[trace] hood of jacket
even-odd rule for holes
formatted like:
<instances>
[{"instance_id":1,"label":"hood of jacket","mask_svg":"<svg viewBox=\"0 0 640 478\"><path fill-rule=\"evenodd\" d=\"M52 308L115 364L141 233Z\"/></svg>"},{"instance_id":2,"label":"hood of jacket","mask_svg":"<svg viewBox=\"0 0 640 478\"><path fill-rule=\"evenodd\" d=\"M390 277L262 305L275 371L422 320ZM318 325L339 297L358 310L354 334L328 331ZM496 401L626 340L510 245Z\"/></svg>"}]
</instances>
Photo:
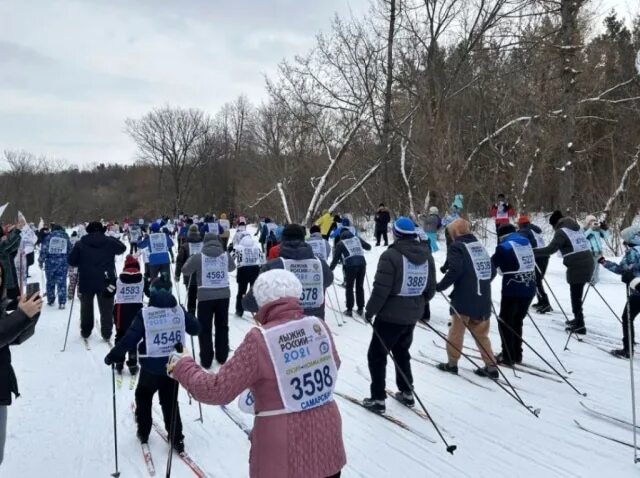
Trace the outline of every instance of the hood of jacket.
<instances>
[{"instance_id":1,"label":"hood of jacket","mask_svg":"<svg viewBox=\"0 0 640 478\"><path fill-rule=\"evenodd\" d=\"M239 243L240 246L245 247L257 247L252 237L250 237L252 236L247 234L242 237Z\"/></svg>"},{"instance_id":2,"label":"hood of jacket","mask_svg":"<svg viewBox=\"0 0 640 478\"><path fill-rule=\"evenodd\" d=\"M282 243L280 247L280 257L284 259L299 260L310 259L315 258L312 247L304 241L296 240L291 241L287 241Z\"/></svg>"},{"instance_id":3,"label":"hood of jacket","mask_svg":"<svg viewBox=\"0 0 640 478\"><path fill-rule=\"evenodd\" d=\"M351 231L345 227L343 227L340 232L340 238L341 240L348 239L355 237Z\"/></svg>"},{"instance_id":4,"label":"hood of jacket","mask_svg":"<svg viewBox=\"0 0 640 478\"><path fill-rule=\"evenodd\" d=\"M61 229L57 229L50 233L50 237L59 237L64 239L68 239L69 237L65 231Z\"/></svg>"},{"instance_id":5,"label":"hood of jacket","mask_svg":"<svg viewBox=\"0 0 640 478\"><path fill-rule=\"evenodd\" d=\"M395 242L390 247L399 252L409 260L412 264L424 264L428 259L430 255L430 248L426 242L418 241L411 237L406 238L396 238Z\"/></svg>"},{"instance_id":6,"label":"hood of jacket","mask_svg":"<svg viewBox=\"0 0 640 478\"><path fill-rule=\"evenodd\" d=\"M200 231L189 231L187 234L187 238L186 238L188 243L194 243L201 242L202 238L199 232Z\"/></svg>"},{"instance_id":7,"label":"hood of jacket","mask_svg":"<svg viewBox=\"0 0 640 478\"><path fill-rule=\"evenodd\" d=\"M289 297L285 297L266 304L261 307L255 317L255 318L260 324L264 325L270 322L281 321L296 320L304 317L304 312L297 298Z\"/></svg>"},{"instance_id":8,"label":"hood of jacket","mask_svg":"<svg viewBox=\"0 0 640 478\"><path fill-rule=\"evenodd\" d=\"M202 253L207 256L212 257L217 257L225 252L217 234L210 233L206 233L204 237L203 244Z\"/></svg>"},{"instance_id":9,"label":"hood of jacket","mask_svg":"<svg viewBox=\"0 0 640 478\"><path fill-rule=\"evenodd\" d=\"M567 217L562 217L557 223L555 229L567 228L574 231L578 231L582 229L581 228L579 224L573 218Z\"/></svg>"},{"instance_id":10,"label":"hood of jacket","mask_svg":"<svg viewBox=\"0 0 640 478\"><path fill-rule=\"evenodd\" d=\"M169 292L165 291L159 291L155 292L152 292L150 296L149 306L160 308L172 308L178 305L176 298Z\"/></svg>"},{"instance_id":11,"label":"hood of jacket","mask_svg":"<svg viewBox=\"0 0 640 478\"><path fill-rule=\"evenodd\" d=\"M103 247L107 244L108 240L104 233L100 232L92 232L94 233L89 233L82 237L80 241L84 245L88 247L98 249Z\"/></svg>"}]
</instances>

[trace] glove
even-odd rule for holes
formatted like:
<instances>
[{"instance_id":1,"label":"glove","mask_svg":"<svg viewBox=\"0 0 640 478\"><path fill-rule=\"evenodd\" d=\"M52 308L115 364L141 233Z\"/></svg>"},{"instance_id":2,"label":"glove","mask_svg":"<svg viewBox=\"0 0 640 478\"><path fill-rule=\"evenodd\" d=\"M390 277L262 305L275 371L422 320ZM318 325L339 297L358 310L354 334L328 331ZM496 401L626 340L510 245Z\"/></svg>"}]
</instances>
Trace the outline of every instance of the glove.
<instances>
[{"instance_id":1,"label":"glove","mask_svg":"<svg viewBox=\"0 0 640 478\"><path fill-rule=\"evenodd\" d=\"M182 352L174 351L169 355L168 361L166 367L167 375L173 378L173 371L178 363L181 359L188 356L188 352L185 347Z\"/></svg>"},{"instance_id":2,"label":"glove","mask_svg":"<svg viewBox=\"0 0 640 478\"><path fill-rule=\"evenodd\" d=\"M371 324L372 322L373 316L374 315L366 311L365 316L365 320L369 323Z\"/></svg>"},{"instance_id":3,"label":"glove","mask_svg":"<svg viewBox=\"0 0 640 478\"><path fill-rule=\"evenodd\" d=\"M444 265L442 266L441 266L439 270L440 270L441 273L446 274L446 273L448 269L448 267Z\"/></svg>"},{"instance_id":4,"label":"glove","mask_svg":"<svg viewBox=\"0 0 640 478\"><path fill-rule=\"evenodd\" d=\"M621 278L622 282L628 285L635 279L635 275L633 271L624 271L621 276Z\"/></svg>"},{"instance_id":5,"label":"glove","mask_svg":"<svg viewBox=\"0 0 640 478\"><path fill-rule=\"evenodd\" d=\"M105 357L104 359L104 363L108 366L110 366L118 361L117 358L113 352L109 352Z\"/></svg>"},{"instance_id":6,"label":"glove","mask_svg":"<svg viewBox=\"0 0 640 478\"><path fill-rule=\"evenodd\" d=\"M597 260L599 264L603 265L605 263L605 259L604 256L600 256Z\"/></svg>"}]
</instances>

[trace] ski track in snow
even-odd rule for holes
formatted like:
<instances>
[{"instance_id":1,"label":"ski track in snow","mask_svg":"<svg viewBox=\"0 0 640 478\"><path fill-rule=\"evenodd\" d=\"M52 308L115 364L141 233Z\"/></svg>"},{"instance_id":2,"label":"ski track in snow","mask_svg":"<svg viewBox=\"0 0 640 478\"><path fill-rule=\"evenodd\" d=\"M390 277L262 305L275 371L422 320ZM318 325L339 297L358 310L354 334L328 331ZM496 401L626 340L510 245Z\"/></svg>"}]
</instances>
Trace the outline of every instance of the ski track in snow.
<instances>
[{"instance_id":1,"label":"ski track in snow","mask_svg":"<svg viewBox=\"0 0 640 478\"><path fill-rule=\"evenodd\" d=\"M526 404L542 409L537 419L491 381L471 374L472 364L461 358L462 373L492 390L485 390L424 363L412 362L416 391L450 443L459 446L452 457L439 440L435 445L339 397L348 462L343 474L348 477L433 476L477 477L523 476L592 477L615 474L618 478L636 476L639 470L633 463L633 450L586 433L575 426L573 418L596 431L627 441L632 441L631 429L594 416L580 406L580 399L601 411L631 420L628 362L614 358L588 344L570 340L569 351L562 351L565 342L564 319L555 303L556 314L531 314L571 374L567 378L589 397L583 398L567 386L524 373L517 379L507 367L503 370ZM91 350L87 351L79 337L79 302L74 307L67 351L60 353L70 306L68 302L66 311L45 307L33 339L11 351L22 394L9 409L7 442L1 476L18 477L64 476L69 477L106 476L114 471L110 368L102 363L108 349L103 343L96 328L90 340ZM245 434L219 407L203 405L204 424L198 421L198 407L181 388L180 403L187 452L208 475L217 478L248 477L249 442ZM334 291L328 290L328 300L336 311L326 308L326 322L337 333L335 339L342 361L337 390L359 399L368 396L369 388L366 354L371 337L369 326L348 318L339 330L335 318L344 307L344 289L338 287L339 304L335 304ZM117 392L119 461L122 477L148 477L130 408L135 392L128 388L129 378L126 369L123 385ZM585 303L586 328L608 337L612 347L619 347L620 325L596 293L590 290ZM446 353L431 342L445 343L428 328L417 327L411 352L417 359L446 360ZM618 277L601 268L599 290L619 316L624 308L624 289ZM386 412L431 438L439 438L431 424L390 398ZM569 291L560 259L552 257L546 277L567 314L570 310ZM164 476L168 447L158 434L152 431L149 442L158 476ZM446 334L448 319L448 304L437 294L431 303L432 326ZM229 317L231 346L236 348L252 324L252 319L235 317L231 309ZM561 369L529 320L525 319L525 337L555 368ZM372 285L378 258L385 248L377 247L367 253L369 281ZM195 476L187 466L174 455L172 476L179 478ZM501 349L495 317L490 331L494 354ZM250 428L253 420L232 403L229 409ZM387 368L387 389L397 390L394 370L390 361ZM525 347L525 362L547 369L542 361ZM500 305L500 277L492 285L494 305ZM435 256L438 267L445 261L444 247ZM472 338L467 334L464 344L475 347ZM183 300L186 295L184 284L180 284ZM118 258L118 270L122 267L123 256ZM230 285L235 299L236 283ZM160 407L156 396L153 407ZM487 243L490 253L495 245Z\"/></svg>"}]
</instances>

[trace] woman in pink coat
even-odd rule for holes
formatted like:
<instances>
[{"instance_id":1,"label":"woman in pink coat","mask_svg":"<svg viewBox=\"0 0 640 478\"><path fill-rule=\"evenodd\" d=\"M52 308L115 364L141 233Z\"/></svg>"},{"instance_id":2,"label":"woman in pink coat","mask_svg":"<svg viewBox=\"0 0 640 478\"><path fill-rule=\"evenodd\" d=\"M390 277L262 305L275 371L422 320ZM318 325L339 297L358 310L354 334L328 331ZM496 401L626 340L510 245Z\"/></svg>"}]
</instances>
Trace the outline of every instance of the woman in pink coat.
<instances>
[{"instance_id":1,"label":"woman in pink coat","mask_svg":"<svg viewBox=\"0 0 640 478\"><path fill-rule=\"evenodd\" d=\"M255 419L251 435L250 478L337 478L346 463L346 457L342 436L342 421L337 405L332 397L340 361L329 328L318 318L305 318L297 299L302 295L302 287L296 276L287 271L277 269L260 274L253 287L253 293L260 309L255 318L263 328L252 328L230 359L214 374L206 372L191 358L185 354L172 358L168 367L174 378L199 401L213 405L228 404L248 388L255 399Z\"/></svg>"}]
</instances>

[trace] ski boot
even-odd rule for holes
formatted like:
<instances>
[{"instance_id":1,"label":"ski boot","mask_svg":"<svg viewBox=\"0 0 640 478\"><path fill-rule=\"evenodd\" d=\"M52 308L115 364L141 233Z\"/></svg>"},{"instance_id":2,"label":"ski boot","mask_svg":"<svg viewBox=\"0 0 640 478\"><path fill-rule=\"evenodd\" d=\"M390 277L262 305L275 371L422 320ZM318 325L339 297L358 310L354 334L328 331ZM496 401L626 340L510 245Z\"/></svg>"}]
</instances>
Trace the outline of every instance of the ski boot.
<instances>
[{"instance_id":1,"label":"ski boot","mask_svg":"<svg viewBox=\"0 0 640 478\"><path fill-rule=\"evenodd\" d=\"M497 364L512 368L517 362L513 360L510 360L507 355L501 352L497 355L496 356L496 360Z\"/></svg>"},{"instance_id":2,"label":"ski boot","mask_svg":"<svg viewBox=\"0 0 640 478\"><path fill-rule=\"evenodd\" d=\"M351 309L347 309L342 313L347 317L352 317L353 315L353 314Z\"/></svg>"},{"instance_id":3,"label":"ski boot","mask_svg":"<svg viewBox=\"0 0 640 478\"><path fill-rule=\"evenodd\" d=\"M499 372L497 367L495 366L490 365L482 368L479 368L474 371L475 374L479 376L484 377L490 378L496 381L499 377Z\"/></svg>"},{"instance_id":4,"label":"ski boot","mask_svg":"<svg viewBox=\"0 0 640 478\"><path fill-rule=\"evenodd\" d=\"M65 304L59 304L59 310L64 310L66 306Z\"/></svg>"},{"instance_id":5,"label":"ski boot","mask_svg":"<svg viewBox=\"0 0 640 478\"><path fill-rule=\"evenodd\" d=\"M580 318L576 318L575 320L569 321L565 330L566 331L571 333L575 333L581 335L586 335L587 331L584 323L584 319Z\"/></svg>"},{"instance_id":6,"label":"ski boot","mask_svg":"<svg viewBox=\"0 0 640 478\"><path fill-rule=\"evenodd\" d=\"M372 412L380 414L385 414L386 410L385 400L376 400L372 398L365 398L362 403L365 408Z\"/></svg>"},{"instance_id":7,"label":"ski boot","mask_svg":"<svg viewBox=\"0 0 640 478\"><path fill-rule=\"evenodd\" d=\"M451 365L448 363L438 363L436 366L439 370L450 373L456 375L458 375L458 369L457 365Z\"/></svg>"},{"instance_id":8,"label":"ski boot","mask_svg":"<svg viewBox=\"0 0 640 478\"><path fill-rule=\"evenodd\" d=\"M618 358L624 358L629 359L630 355L628 351L624 349L615 349L610 351L610 354Z\"/></svg>"},{"instance_id":9,"label":"ski boot","mask_svg":"<svg viewBox=\"0 0 640 478\"><path fill-rule=\"evenodd\" d=\"M536 309L536 312L540 314L544 314L548 313L553 312L553 310L551 306L547 303L542 305Z\"/></svg>"},{"instance_id":10,"label":"ski boot","mask_svg":"<svg viewBox=\"0 0 640 478\"><path fill-rule=\"evenodd\" d=\"M405 392L397 391L399 392L395 392L394 396L396 400L397 400L404 405L412 409L415 405L415 400L412 392Z\"/></svg>"},{"instance_id":11,"label":"ski boot","mask_svg":"<svg viewBox=\"0 0 640 478\"><path fill-rule=\"evenodd\" d=\"M184 438L182 438L174 440L173 445L173 449L179 454L181 454L185 452Z\"/></svg>"}]
</instances>

